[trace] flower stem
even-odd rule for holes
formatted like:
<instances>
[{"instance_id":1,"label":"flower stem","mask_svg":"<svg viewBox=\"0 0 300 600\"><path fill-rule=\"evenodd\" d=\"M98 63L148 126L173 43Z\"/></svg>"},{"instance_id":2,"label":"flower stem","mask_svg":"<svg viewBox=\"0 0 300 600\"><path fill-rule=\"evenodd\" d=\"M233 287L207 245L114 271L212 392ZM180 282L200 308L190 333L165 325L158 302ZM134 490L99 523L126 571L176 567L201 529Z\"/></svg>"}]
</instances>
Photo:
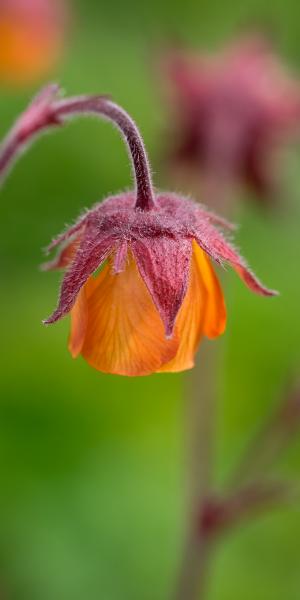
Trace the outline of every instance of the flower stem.
<instances>
[{"instance_id":1,"label":"flower stem","mask_svg":"<svg viewBox=\"0 0 300 600\"><path fill-rule=\"evenodd\" d=\"M233 529L233 527L273 507L299 499L299 489L287 481L274 481L267 476L267 470L275 458L289 442L292 434L298 430L300 419L300 396L298 387L287 395L279 407L271 416L250 445L248 450L223 490L215 491L212 480L213 470L214 409L213 371L213 356L207 352L213 349L206 348L194 370L189 381L189 403L188 426L189 453L189 508L187 522L187 530L175 600L203 600L206 595L211 563L218 542L222 534Z\"/></svg>"},{"instance_id":2,"label":"flower stem","mask_svg":"<svg viewBox=\"0 0 300 600\"><path fill-rule=\"evenodd\" d=\"M188 495L187 528L181 566L175 594L175 600L199 600L204 598L211 555L211 540L200 526L200 517L207 498L211 493L213 469L214 408L213 371L213 364L215 360L215 349L204 343L198 355L196 365L189 378L188 385L188 413L187 417L188 465Z\"/></svg>"},{"instance_id":3,"label":"flower stem","mask_svg":"<svg viewBox=\"0 0 300 600\"><path fill-rule=\"evenodd\" d=\"M78 116L95 115L112 121L120 131L126 143L132 163L136 190L136 208L142 210L150 210L155 206L155 202L150 167L146 150L138 128L126 111L105 96L85 96L62 99L57 98L58 87L49 85L31 104L18 120L0 147L0 180L3 181L13 163L21 154L42 132L63 124L65 120Z\"/></svg>"},{"instance_id":4,"label":"flower stem","mask_svg":"<svg viewBox=\"0 0 300 600\"><path fill-rule=\"evenodd\" d=\"M248 444L233 473L229 483L232 486L258 478L262 478L292 441L300 426L300 394L298 381L296 386L293 381L293 385L286 389L280 400L279 404L273 409L257 432L253 435L252 440Z\"/></svg>"},{"instance_id":5,"label":"flower stem","mask_svg":"<svg viewBox=\"0 0 300 600\"><path fill-rule=\"evenodd\" d=\"M178 586L175 597L175 600L201 600L205 598L208 578L211 552L211 543L203 536L196 536L191 533L190 537L188 538L184 554Z\"/></svg>"},{"instance_id":6,"label":"flower stem","mask_svg":"<svg viewBox=\"0 0 300 600\"><path fill-rule=\"evenodd\" d=\"M147 153L142 138L136 125L127 112L109 99L102 96L98 97L86 97L62 100L56 104L56 114L58 118L63 117L73 117L78 114L94 114L99 115L113 122L120 130L128 146L130 157L132 161L134 175L135 179L137 199L136 200L136 208L143 210L151 210L155 204L150 168Z\"/></svg>"}]
</instances>

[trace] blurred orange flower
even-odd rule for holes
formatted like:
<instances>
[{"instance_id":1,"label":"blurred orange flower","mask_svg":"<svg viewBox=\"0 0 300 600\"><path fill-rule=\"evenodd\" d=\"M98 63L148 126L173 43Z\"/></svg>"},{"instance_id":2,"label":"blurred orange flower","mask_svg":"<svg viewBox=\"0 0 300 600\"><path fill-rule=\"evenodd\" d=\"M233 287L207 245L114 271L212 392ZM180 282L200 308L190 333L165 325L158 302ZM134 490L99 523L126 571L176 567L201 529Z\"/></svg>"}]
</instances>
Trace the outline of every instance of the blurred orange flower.
<instances>
[{"instance_id":1,"label":"blurred orange flower","mask_svg":"<svg viewBox=\"0 0 300 600\"><path fill-rule=\"evenodd\" d=\"M23 85L30 84L40 78L50 70L58 58L62 48L65 19L63 0L0 0L0 81L9 85Z\"/></svg>"}]
</instances>

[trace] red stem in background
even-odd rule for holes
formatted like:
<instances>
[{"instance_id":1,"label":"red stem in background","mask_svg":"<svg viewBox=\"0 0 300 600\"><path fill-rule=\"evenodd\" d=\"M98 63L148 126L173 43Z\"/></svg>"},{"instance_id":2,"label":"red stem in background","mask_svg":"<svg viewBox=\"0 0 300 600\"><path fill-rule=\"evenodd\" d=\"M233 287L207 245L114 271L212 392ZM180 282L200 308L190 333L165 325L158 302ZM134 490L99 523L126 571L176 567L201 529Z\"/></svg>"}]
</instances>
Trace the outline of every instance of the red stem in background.
<instances>
[{"instance_id":1,"label":"red stem in background","mask_svg":"<svg viewBox=\"0 0 300 600\"><path fill-rule=\"evenodd\" d=\"M187 444L187 489L188 493L185 536L178 578L174 595L175 600L199 600L205 597L211 558L211 538L204 534L199 524L200 516L205 509L208 499L212 494L214 465L215 413L215 379L213 375L216 364L216 348L204 343L197 357L195 367L188 377L188 382L186 398L187 422L186 440Z\"/></svg>"},{"instance_id":2,"label":"red stem in background","mask_svg":"<svg viewBox=\"0 0 300 600\"><path fill-rule=\"evenodd\" d=\"M278 408L272 413L263 429L253 439L239 465L222 491L215 490L213 476L213 452L214 390L212 390L214 362L206 347L201 364L203 368L201 371L197 365L193 372L189 394L190 412L189 417L190 469L190 509L188 513L186 538L177 588L174 596L175 600L203 600L206 596L211 564L217 543L223 534L231 531L236 526L279 504L299 501L300 486L287 481L271 481L266 474L267 470L288 444L300 426L300 396L299 385L291 389L284 395Z\"/></svg>"},{"instance_id":3,"label":"red stem in background","mask_svg":"<svg viewBox=\"0 0 300 600\"><path fill-rule=\"evenodd\" d=\"M278 406L273 410L259 430L254 434L231 477L228 483L232 487L251 480L263 477L267 470L285 450L299 431L300 425L300 394L299 381L296 385L293 381L287 388L281 399Z\"/></svg>"},{"instance_id":4,"label":"red stem in background","mask_svg":"<svg viewBox=\"0 0 300 600\"><path fill-rule=\"evenodd\" d=\"M95 115L112 121L120 131L127 145L132 163L136 189L136 209L151 210L155 205L150 168L146 150L142 138L136 125L126 111L106 97L102 96L85 96L59 100L56 99L58 88L54 86L48 86L33 102L19 119L0 147L0 179L4 179L13 163L27 147L36 138L43 132L54 126L62 125L65 120L76 116Z\"/></svg>"},{"instance_id":5,"label":"red stem in background","mask_svg":"<svg viewBox=\"0 0 300 600\"><path fill-rule=\"evenodd\" d=\"M219 495L215 494L207 498L202 507L198 520L198 529L199 535L205 538L212 539L239 523L244 519L260 513L270 507L288 500L293 497L292 489L287 483L271 481L261 481L257 481L232 491L228 494L223 494Z\"/></svg>"}]
</instances>

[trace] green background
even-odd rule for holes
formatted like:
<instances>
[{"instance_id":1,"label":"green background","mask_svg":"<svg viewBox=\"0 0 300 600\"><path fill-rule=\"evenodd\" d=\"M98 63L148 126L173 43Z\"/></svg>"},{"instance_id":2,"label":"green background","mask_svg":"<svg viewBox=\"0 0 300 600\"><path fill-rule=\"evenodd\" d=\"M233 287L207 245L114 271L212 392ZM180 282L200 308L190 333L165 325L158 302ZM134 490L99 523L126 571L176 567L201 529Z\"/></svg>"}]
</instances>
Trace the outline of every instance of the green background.
<instances>
[{"instance_id":1,"label":"green background","mask_svg":"<svg viewBox=\"0 0 300 600\"><path fill-rule=\"evenodd\" d=\"M131 184L127 153L111 125L85 120L40 140L20 162L1 192L1 266L0 483L0 598L12 600L166 600L173 588L181 549L185 510L185 461L186 375L161 375L132 379L103 375L93 370L81 359L73 361L67 351L68 320L47 329L40 324L55 305L60 276L38 272L44 246L85 208ZM253 296L230 270L222 275L228 310L227 334L215 343L219 359L213 375L217 383L217 478L222 481L257 428L280 397L291 369L298 369L300 349L299 284L300 152L297 148L286 155L279 209L267 212L243 197L233 216L242 224L237 236L238 245L263 281L282 292L278 300ZM70 93L109 93L129 111L140 126L154 167L156 185L172 188L159 158L164 138L164 114L160 102L161 94L153 67L153 56L165 39L178 38L195 47L215 49L247 24L260 23L272 29L280 52L295 71L300 68L299 3L293 0L228 2L204 1L101 2L88 0L75 4L72 31L64 58L52 76ZM297 504L271 511L235 530L222 541L214 558L208 592L208 600L297 600L300 596L300 518ZM38 86L17 92L2 88L0 96L0 129L2 136ZM297 481L300 463L300 445L296 438L281 459L276 472Z\"/></svg>"}]
</instances>

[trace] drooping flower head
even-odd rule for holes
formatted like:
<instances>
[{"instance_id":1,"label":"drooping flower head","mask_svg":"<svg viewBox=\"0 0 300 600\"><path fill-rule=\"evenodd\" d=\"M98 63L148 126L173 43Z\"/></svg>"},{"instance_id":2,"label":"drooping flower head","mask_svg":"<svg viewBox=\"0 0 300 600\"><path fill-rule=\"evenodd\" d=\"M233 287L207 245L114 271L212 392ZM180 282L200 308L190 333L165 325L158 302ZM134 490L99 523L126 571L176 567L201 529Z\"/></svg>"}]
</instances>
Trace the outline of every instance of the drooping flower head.
<instances>
[{"instance_id":1,"label":"drooping flower head","mask_svg":"<svg viewBox=\"0 0 300 600\"><path fill-rule=\"evenodd\" d=\"M170 142L169 153L172 164L190 167L201 177L208 190L214 190L217 196L224 197L224 190L230 190L232 185L247 185L261 198L268 198L277 188L277 169L275 163L278 149L299 131L300 115L300 84L288 75L275 55L268 40L256 33L238 40L221 53L210 55L191 53L178 49L173 49L164 55L161 65L163 85L167 86L168 108L174 110L169 138Z\"/></svg>"},{"instance_id":2,"label":"drooping flower head","mask_svg":"<svg viewBox=\"0 0 300 600\"><path fill-rule=\"evenodd\" d=\"M223 333L226 321L226 312L222 291L211 261L230 264L252 291L264 295L271 295L275 293L262 286L230 243L225 238L219 229L230 227L228 223L190 200L168 192L156 193L153 188L146 150L136 125L125 111L105 96L58 99L56 86L48 86L20 118L3 144L0 153L0 175L4 175L16 157L36 135L46 129L63 124L70 117L90 113L109 119L120 129L129 149L135 180L135 189L106 199L79 218L77 222L53 241L48 249L60 248L57 257L45 265L45 269L65 269L57 308L45 322L50 325L71 312L71 329L69 348L73 358L81 353L91 365L101 371L134 376L166 371L181 371L193 367L194 356L202 336L213 338Z\"/></svg>"},{"instance_id":3,"label":"drooping flower head","mask_svg":"<svg viewBox=\"0 0 300 600\"><path fill-rule=\"evenodd\" d=\"M63 0L0 0L0 81L7 84L20 85L29 84L46 74L53 66L60 53L63 39L65 16Z\"/></svg>"}]
</instances>

